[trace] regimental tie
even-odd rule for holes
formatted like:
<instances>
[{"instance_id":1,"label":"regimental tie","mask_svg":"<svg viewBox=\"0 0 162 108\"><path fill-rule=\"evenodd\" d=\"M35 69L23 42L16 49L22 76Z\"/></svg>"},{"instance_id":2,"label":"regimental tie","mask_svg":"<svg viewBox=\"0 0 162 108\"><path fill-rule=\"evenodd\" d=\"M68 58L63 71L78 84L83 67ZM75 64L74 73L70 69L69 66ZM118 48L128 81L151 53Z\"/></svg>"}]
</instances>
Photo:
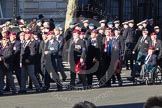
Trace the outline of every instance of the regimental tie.
<instances>
[{"instance_id":1,"label":"regimental tie","mask_svg":"<svg viewBox=\"0 0 162 108\"><path fill-rule=\"evenodd\" d=\"M157 41L153 41L152 43L152 47L153 45L155 48L156 42Z\"/></svg>"},{"instance_id":2,"label":"regimental tie","mask_svg":"<svg viewBox=\"0 0 162 108\"><path fill-rule=\"evenodd\" d=\"M151 55L147 55L145 59L145 64L147 64L151 57Z\"/></svg>"},{"instance_id":3,"label":"regimental tie","mask_svg":"<svg viewBox=\"0 0 162 108\"><path fill-rule=\"evenodd\" d=\"M141 44L144 40L144 36L142 36L141 40Z\"/></svg>"}]
</instances>

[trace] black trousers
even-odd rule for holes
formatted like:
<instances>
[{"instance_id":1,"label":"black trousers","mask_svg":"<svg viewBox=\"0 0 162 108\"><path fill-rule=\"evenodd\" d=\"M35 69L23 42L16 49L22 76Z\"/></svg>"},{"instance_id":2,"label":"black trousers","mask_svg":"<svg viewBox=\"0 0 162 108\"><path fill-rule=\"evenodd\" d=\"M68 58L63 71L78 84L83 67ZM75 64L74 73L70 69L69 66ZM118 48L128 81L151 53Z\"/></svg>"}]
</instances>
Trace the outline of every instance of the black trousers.
<instances>
[{"instance_id":1,"label":"black trousers","mask_svg":"<svg viewBox=\"0 0 162 108\"><path fill-rule=\"evenodd\" d=\"M70 84L71 86L75 86L76 73L72 71L70 71L70 75L71 79ZM83 86L87 86L86 75L87 74L78 74L79 78L81 81L83 85Z\"/></svg>"},{"instance_id":2,"label":"black trousers","mask_svg":"<svg viewBox=\"0 0 162 108\"><path fill-rule=\"evenodd\" d=\"M43 73L42 72L40 67L42 66L38 63L36 64L35 65L35 75L40 85L42 85L42 83L41 82L44 77ZM32 87L32 81L30 77L29 80L29 87ZM42 79L40 78L42 77ZM41 77L40 76L41 74Z\"/></svg>"},{"instance_id":3,"label":"black trousers","mask_svg":"<svg viewBox=\"0 0 162 108\"><path fill-rule=\"evenodd\" d=\"M106 76L106 73L109 68L111 60L111 56L106 53L103 53L102 66L102 76L103 78L105 74ZM111 86L111 79L110 79L106 81L103 86Z\"/></svg>"},{"instance_id":4,"label":"black trousers","mask_svg":"<svg viewBox=\"0 0 162 108\"><path fill-rule=\"evenodd\" d=\"M10 71L15 74L18 82L19 86L21 86L21 70L19 64L16 63L13 67L14 68ZM9 81L10 80L6 79L6 89L9 89L10 87Z\"/></svg>"}]
</instances>

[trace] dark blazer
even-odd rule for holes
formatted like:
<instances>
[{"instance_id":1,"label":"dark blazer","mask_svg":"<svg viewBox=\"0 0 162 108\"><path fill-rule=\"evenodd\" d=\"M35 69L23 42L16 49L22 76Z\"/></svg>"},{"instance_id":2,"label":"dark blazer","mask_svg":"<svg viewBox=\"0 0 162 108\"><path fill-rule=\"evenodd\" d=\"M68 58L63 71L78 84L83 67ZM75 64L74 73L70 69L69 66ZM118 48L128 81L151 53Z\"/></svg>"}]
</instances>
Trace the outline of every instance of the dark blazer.
<instances>
[{"instance_id":1,"label":"dark blazer","mask_svg":"<svg viewBox=\"0 0 162 108\"><path fill-rule=\"evenodd\" d=\"M138 41L134 49L135 52L136 50L142 52L143 53L147 53L147 51L150 45L151 39L148 35L143 42L141 42L142 36L141 36Z\"/></svg>"},{"instance_id":2,"label":"dark blazer","mask_svg":"<svg viewBox=\"0 0 162 108\"><path fill-rule=\"evenodd\" d=\"M128 30L127 35L124 36L126 42L130 42L133 43L134 42L135 32L134 28L128 27Z\"/></svg>"},{"instance_id":3,"label":"dark blazer","mask_svg":"<svg viewBox=\"0 0 162 108\"><path fill-rule=\"evenodd\" d=\"M34 41L36 45L35 49L36 48L35 60L36 58L35 63L36 64L40 64L41 56L41 54L39 52L40 42L42 41L38 40L34 40Z\"/></svg>"},{"instance_id":4,"label":"dark blazer","mask_svg":"<svg viewBox=\"0 0 162 108\"><path fill-rule=\"evenodd\" d=\"M121 54L125 53L124 52L124 45L125 47L124 39L122 35L119 35L117 39L114 39L119 41L120 49L121 47L120 51L121 49Z\"/></svg>"},{"instance_id":5,"label":"dark blazer","mask_svg":"<svg viewBox=\"0 0 162 108\"><path fill-rule=\"evenodd\" d=\"M45 41L43 40L40 42L39 53L41 56L41 64L43 64L44 53L45 49Z\"/></svg>"},{"instance_id":6,"label":"dark blazer","mask_svg":"<svg viewBox=\"0 0 162 108\"><path fill-rule=\"evenodd\" d=\"M158 39L157 38L156 43L154 47L155 47L155 52L154 52L158 57L159 59L162 55L162 41ZM153 44L151 40L150 44L152 45Z\"/></svg>"},{"instance_id":7,"label":"dark blazer","mask_svg":"<svg viewBox=\"0 0 162 108\"><path fill-rule=\"evenodd\" d=\"M72 38L72 33L73 29L72 28L68 28L65 32L65 35L64 35L66 42L70 39Z\"/></svg>"},{"instance_id":8,"label":"dark blazer","mask_svg":"<svg viewBox=\"0 0 162 108\"><path fill-rule=\"evenodd\" d=\"M89 39L88 42L87 54L86 58L87 62L92 62L94 57L96 59L99 61L100 59L100 55L101 57L100 53L101 55L100 50L100 41L98 40L97 39L95 43L97 44L94 46L92 44L91 39Z\"/></svg>"},{"instance_id":9,"label":"dark blazer","mask_svg":"<svg viewBox=\"0 0 162 108\"><path fill-rule=\"evenodd\" d=\"M43 53L44 54L43 59L42 57L45 66L49 74L49 72L56 72L57 71L56 64L56 58L58 57L59 47L59 42L53 39L54 40L50 40L49 42L49 40L46 42L44 47L45 47L44 51L48 51L48 54L46 55Z\"/></svg>"},{"instance_id":10,"label":"dark blazer","mask_svg":"<svg viewBox=\"0 0 162 108\"><path fill-rule=\"evenodd\" d=\"M19 66L20 62L20 55L21 45L20 41L16 41L18 40L14 41L12 44L10 41L9 45L12 47L13 51L13 58L14 64ZM14 50L14 46L16 49L17 50Z\"/></svg>"},{"instance_id":11,"label":"dark blazer","mask_svg":"<svg viewBox=\"0 0 162 108\"><path fill-rule=\"evenodd\" d=\"M128 33L129 28L125 28L127 29L123 28L122 35L124 39L125 40L126 40Z\"/></svg>"},{"instance_id":12,"label":"dark blazer","mask_svg":"<svg viewBox=\"0 0 162 108\"><path fill-rule=\"evenodd\" d=\"M62 57L62 52L64 44L64 40L63 36L60 35L58 38L59 39L55 39L59 42L59 49L58 56L61 57Z\"/></svg>"},{"instance_id":13,"label":"dark blazer","mask_svg":"<svg viewBox=\"0 0 162 108\"><path fill-rule=\"evenodd\" d=\"M161 40L162 42L162 32L161 31L155 34L157 34L157 39Z\"/></svg>"},{"instance_id":14,"label":"dark blazer","mask_svg":"<svg viewBox=\"0 0 162 108\"><path fill-rule=\"evenodd\" d=\"M91 32L93 30L89 29L85 32L85 38L88 39L90 38Z\"/></svg>"},{"instance_id":15,"label":"dark blazer","mask_svg":"<svg viewBox=\"0 0 162 108\"><path fill-rule=\"evenodd\" d=\"M9 46L7 46L3 49L1 49L1 55L3 63L6 68L11 70L11 69L13 66L13 52L12 54L13 50L12 47L8 45Z\"/></svg>"},{"instance_id":16,"label":"dark blazer","mask_svg":"<svg viewBox=\"0 0 162 108\"><path fill-rule=\"evenodd\" d=\"M121 60L123 56L124 52L124 44L123 37L122 36L118 36L118 38L115 38L111 41L113 41L112 44L112 51L114 51L119 54L116 55L119 55L118 59ZM113 56L115 55L110 55Z\"/></svg>"},{"instance_id":17,"label":"dark blazer","mask_svg":"<svg viewBox=\"0 0 162 108\"><path fill-rule=\"evenodd\" d=\"M59 42L53 39L53 40L48 41L50 40L48 40L45 44L43 54L44 52L44 51L48 51L48 54L43 56L45 57L41 59L44 59L46 65L48 65L50 63L54 62L56 57L58 57L59 47ZM49 41L54 41L52 43Z\"/></svg>"},{"instance_id":18,"label":"dark blazer","mask_svg":"<svg viewBox=\"0 0 162 108\"><path fill-rule=\"evenodd\" d=\"M70 50L69 55L70 53L70 65L71 69L74 69L75 65L80 59L81 58L83 58L85 61L86 55L86 46L84 41L80 39L75 43L73 41L75 40L71 39Z\"/></svg>"},{"instance_id":19,"label":"dark blazer","mask_svg":"<svg viewBox=\"0 0 162 108\"><path fill-rule=\"evenodd\" d=\"M20 64L21 62L23 66L24 65L34 64L35 62L36 47L36 43L34 41L30 41L30 39L28 43L25 42L22 44L21 48L20 59ZM29 60L29 63L26 63L25 60ZM25 43L27 44L25 47Z\"/></svg>"},{"instance_id":20,"label":"dark blazer","mask_svg":"<svg viewBox=\"0 0 162 108\"><path fill-rule=\"evenodd\" d=\"M150 66L156 66L157 64L157 56L158 55L155 54L151 55L151 56L147 64ZM146 55L146 57L147 57L147 56Z\"/></svg>"},{"instance_id":21,"label":"dark blazer","mask_svg":"<svg viewBox=\"0 0 162 108\"><path fill-rule=\"evenodd\" d=\"M142 30L140 29L136 29L135 34L135 43L137 43L139 38L142 36Z\"/></svg>"},{"instance_id":22,"label":"dark blazer","mask_svg":"<svg viewBox=\"0 0 162 108\"><path fill-rule=\"evenodd\" d=\"M97 37L98 49L99 47L100 53L100 58L103 54L104 50L103 51L104 47L103 44L103 40L105 37L105 35L101 34L100 33Z\"/></svg>"}]
</instances>

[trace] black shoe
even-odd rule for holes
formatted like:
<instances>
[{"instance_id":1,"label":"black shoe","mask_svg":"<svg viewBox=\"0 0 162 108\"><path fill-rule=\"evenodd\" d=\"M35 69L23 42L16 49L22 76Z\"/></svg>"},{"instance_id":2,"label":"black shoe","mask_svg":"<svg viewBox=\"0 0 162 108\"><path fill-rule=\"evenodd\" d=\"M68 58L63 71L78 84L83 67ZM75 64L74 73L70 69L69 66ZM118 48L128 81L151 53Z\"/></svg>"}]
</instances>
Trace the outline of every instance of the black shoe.
<instances>
[{"instance_id":1,"label":"black shoe","mask_svg":"<svg viewBox=\"0 0 162 108\"><path fill-rule=\"evenodd\" d=\"M42 92L42 89L36 89L36 93L38 93Z\"/></svg>"},{"instance_id":2,"label":"black shoe","mask_svg":"<svg viewBox=\"0 0 162 108\"><path fill-rule=\"evenodd\" d=\"M133 77L128 77L127 80L132 81L134 81L135 78Z\"/></svg>"},{"instance_id":3,"label":"black shoe","mask_svg":"<svg viewBox=\"0 0 162 108\"><path fill-rule=\"evenodd\" d=\"M31 89L32 91L33 87L34 86L28 86L27 89Z\"/></svg>"},{"instance_id":4,"label":"black shoe","mask_svg":"<svg viewBox=\"0 0 162 108\"><path fill-rule=\"evenodd\" d=\"M17 92L20 94L26 94L28 92L24 90L21 90Z\"/></svg>"},{"instance_id":5,"label":"black shoe","mask_svg":"<svg viewBox=\"0 0 162 108\"><path fill-rule=\"evenodd\" d=\"M129 70L129 67L126 67L126 70Z\"/></svg>"},{"instance_id":6,"label":"black shoe","mask_svg":"<svg viewBox=\"0 0 162 108\"><path fill-rule=\"evenodd\" d=\"M67 78L67 76L66 76L61 80L65 82Z\"/></svg>"},{"instance_id":7,"label":"black shoe","mask_svg":"<svg viewBox=\"0 0 162 108\"><path fill-rule=\"evenodd\" d=\"M9 92L10 90L10 88L6 87L6 89L5 87L3 91L5 91Z\"/></svg>"},{"instance_id":8,"label":"black shoe","mask_svg":"<svg viewBox=\"0 0 162 108\"><path fill-rule=\"evenodd\" d=\"M54 83L56 82L52 79L50 79L51 84L52 83Z\"/></svg>"},{"instance_id":9,"label":"black shoe","mask_svg":"<svg viewBox=\"0 0 162 108\"><path fill-rule=\"evenodd\" d=\"M68 85L67 89L70 90L74 90L76 88L74 86L76 85Z\"/></svg>"},{"instance_id":10,"label":"black shoe","mask_svg":"<svg viewBox=\"0 0 162 108\"><path fill-rule=\"evenodd\" d=\"M116 84L116 82L117 81L113 80L112 84Z\"/></svg>"},{"instance_id":11,"label":"black shoe","mask_svg":"<svg viewBox=\"0 0 162 108\"><path fill-rule=\"evenodd\" d=\"M75 83L77 84L81 84L82 82L80 80Z\"/></svg>"},{"instance_id":12,"label":"black shoe","mask_svg":"<svg viewBox=\"0 0 162 108\"><path fill-rule=\"evenodd\" d=\"M12 95L16 95L18 93L16 91L12 91Z\"/></svg>"},{"instance_id":13,"label":"black shoe","mask_svg":"<svg viewBox=\"0 0 162 108\"><path fill-rule=\"evenodd\" d=\"M0 96L3 96L3 92L0 92Z\"/></svg>"},{"instance_id":14,"label":"black shoe","mask_svg":"<svg viewBox=\"0 0 162 108\"><path fill-rule=\"evenodd\" d=\"M55 91L63 91L62 87L60 87Z\"/></svg>"},{"instance_id":15,"label":"black shoe","mask_svg":"<svg viewBox=\"0 0 162 108\"><path fill-rule=\"evenodd\" d=\"M43 91L45 92L49 90L50 86L44 86L42 90Z\"/></svg>"},{"instance_id":16,"label":"black shoe","mask_svg":"<svg viewBox=\"0 0 162 108\"><path fill-rule=\"evenodd\" d=\"M119 86L122 86L122 83L124 82L120 81L118 82Z\"/></svg>"}]
</instances>

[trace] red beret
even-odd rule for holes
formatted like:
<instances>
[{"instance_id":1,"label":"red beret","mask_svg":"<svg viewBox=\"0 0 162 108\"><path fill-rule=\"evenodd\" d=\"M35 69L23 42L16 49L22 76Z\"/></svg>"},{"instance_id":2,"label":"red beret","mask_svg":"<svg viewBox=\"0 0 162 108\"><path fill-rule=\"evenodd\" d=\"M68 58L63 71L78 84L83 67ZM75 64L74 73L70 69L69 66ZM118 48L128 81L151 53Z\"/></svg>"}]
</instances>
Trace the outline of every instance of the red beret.
<instances>
[{"instance_id":1,"label":"red beret","mask_svg":"<svg viewBox=\"0 0 162 108\"><path fill-rule=\"evenodd\" d=\"M155 32L152 32L150 35L150 36L157 35Z\"/></svg>"},{"instance_id":2,"label":"red beret","mask_svg":"<svg viewBox=\"0 0 162 108\"><path fill-rule=\"evenodd\" d=\"M85 32L80 32L80 35L85 35Z\"/></svg>"},{"instance_id":3,"label":"red beret","mask_svg":"<svg viewBox=\"0 0 162 108\"><path fill-rule=\"evenodd\" d=\"M92 33L93 33L97 34L98 32L96 30L92 30L91 34Z\"/></svg>"},{"instance_id":4,"label":"red beret","mask_svg":"<svg viewBox=\"0 0 162 108\"><path fill-rule=\"evenodd\" d=\"M147 49L150 50L154 50L156 48L153 46L151 46Z\"/></svg>"},{"instance_id":5,"label":"red beret","mask_svg":"<svg viewBox=\"0 0 162 108\"><path fill-rule=\"evenodd\" d=\"M75 29L74 31L73 29L73 33L81 34L80 33L80 31Z\"/></svg>"},{"instance_id":6,"label":"red beret","mask_svg":"<svg viewBox=\"0 0 162 108\"><path fill-rule=\"evenodd\" d=\"M53 31L50 31L46 34L49 35L53 34Z\"/></svg>"},{"instance_id":7,"label":"red beret","mask_svg":"<svg viewBox=\"0 0 162 108\"><path fill-rule=\"evenodd\" d=\"M111 30L109 28L105 28L105 30Z\"/></svg>"},{"instance_id":8,"label":"red beret","mask_svg":"<svg viewBox=\"0 0 162 108\"><path fill-rule=\"evenodd\" d=\"M10 35L16 35L16 33L15 32L11 32Z\"/></svg>"},{"instance_id":9,"label":"red beret","mask_svg":"<svg viewBox=\"0 0 162 108\"><path fill-rule=\"evenodd\" d=\"M26 34L33 34L33 31L29 31L27 32L23 32Z\"/></svg>"},{"instance_id":10,"label":"red beret","mask_svg":"<svg viewBox=\"0 0 162 108\"><path fill-rule=\"evenodd\" d=\"M114 36L114 33L112 32L111 31L110 36Z\"/></svg>"},{"instance_id":11,"label":"red beret","mask_svg":"<svg viewBox=\"0 0 162 108\"><path fill-rule=\"evenodd\" d=\"M10 38L9 35L5 35L4 37L3 35L3 39L9 39Z\"/></svg>"}]
</instances>

